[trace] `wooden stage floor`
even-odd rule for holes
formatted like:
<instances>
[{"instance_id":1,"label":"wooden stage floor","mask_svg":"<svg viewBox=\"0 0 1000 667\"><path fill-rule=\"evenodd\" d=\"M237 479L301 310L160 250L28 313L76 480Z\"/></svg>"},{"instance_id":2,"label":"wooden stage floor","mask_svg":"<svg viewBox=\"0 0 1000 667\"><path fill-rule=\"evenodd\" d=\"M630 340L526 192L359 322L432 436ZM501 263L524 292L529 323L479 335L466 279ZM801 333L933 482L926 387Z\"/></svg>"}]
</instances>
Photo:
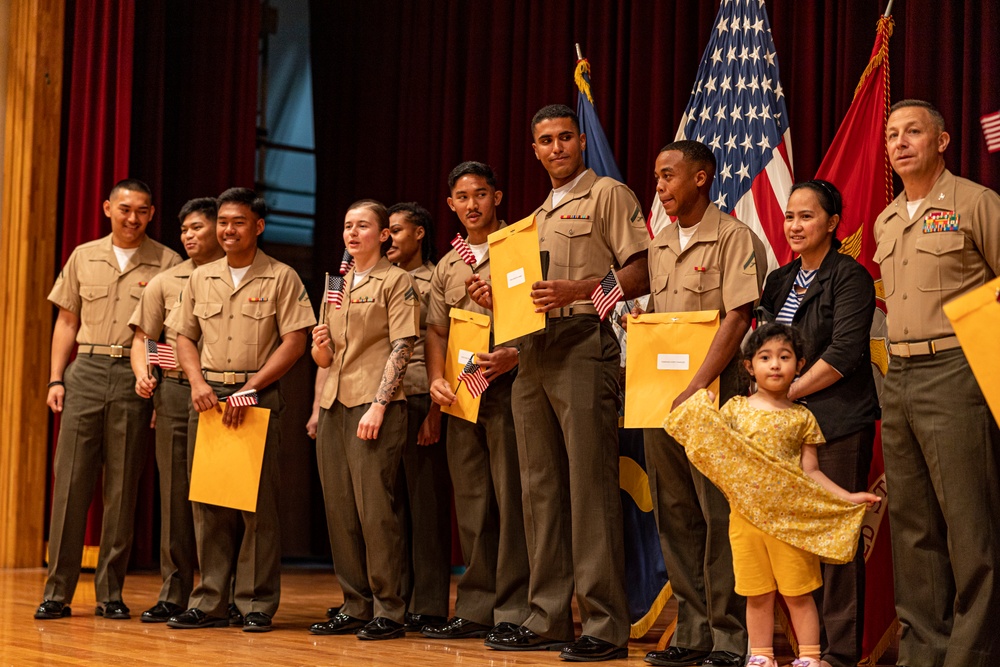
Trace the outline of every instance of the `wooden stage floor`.
<instances>
[{"instance_id":1,"label":"wooden stage floor","mask_svg":"<svg viewBox=\"0 0 1000 667\"><path fill-rule=\"evenodd\" d=\"M73 617L39 622L32 617L44 587L45 571L41 569L0 570L0 664L22 667L58 665L311 665L360 665L367 666L408 665L431 667L461 665L470 667L545 666L568 665L554 652L499 652L485 648L480 640L434 641L412 634L405 639L365 643L352 636L322 637L307 632L309 625L324 618L326 608L342 601L336 577L328 570L286 568L282 574L282 604L275 618L275 631L253 635L234 628L191 630L173 630L161 624L142 624L138 615L155 602L161 581L157 573L130 573L126 581L125 600L134 617L126 621L107 620L93 615L95 603L92 574L82 574L73 604ZM654 649L661 634L677 611L672 600L646 637L629 643L629 659L606 664L640 667L647 652ZM777 636L775 645L786 665L793 659L782 636Z\"/></svg>"}]
</instances>

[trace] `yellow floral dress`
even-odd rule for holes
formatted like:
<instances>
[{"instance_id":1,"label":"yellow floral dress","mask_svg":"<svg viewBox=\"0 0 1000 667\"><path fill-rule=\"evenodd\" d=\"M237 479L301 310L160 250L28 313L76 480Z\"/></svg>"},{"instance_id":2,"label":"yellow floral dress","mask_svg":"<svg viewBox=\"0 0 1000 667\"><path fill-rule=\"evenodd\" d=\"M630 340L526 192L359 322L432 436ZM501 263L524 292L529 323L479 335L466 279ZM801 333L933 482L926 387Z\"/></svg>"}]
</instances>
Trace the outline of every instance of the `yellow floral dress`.
<instances>
[{"instance_id":1,"label":"yellow floral dress","mask_svg":"<svg viewBox=\"0 0 1000 667\"><path fill-rule=\"evenodd\" d=\"M781 411L762 410L751 407L745 397L733 397L719 412L709 400L705 390L700 390L672 412L664 422L664 429L685 448L689 461L721 490L733 509L762 531L782 541L819 556L826 563L847 563L853 559L866 506L840 499L805 474L800 465L801 444L822 444L824 439L815 418L807 408L797 405Z\"/></svg>"}]
</instances>

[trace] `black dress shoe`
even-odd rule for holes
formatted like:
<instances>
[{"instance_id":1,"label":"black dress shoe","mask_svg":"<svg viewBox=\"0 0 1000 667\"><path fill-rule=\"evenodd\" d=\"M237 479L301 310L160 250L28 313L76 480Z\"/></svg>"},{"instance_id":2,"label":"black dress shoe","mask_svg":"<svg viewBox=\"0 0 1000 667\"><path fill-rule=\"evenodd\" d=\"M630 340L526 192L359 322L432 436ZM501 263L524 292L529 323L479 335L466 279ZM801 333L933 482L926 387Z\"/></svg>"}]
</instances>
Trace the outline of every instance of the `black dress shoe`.
<instances>
[{"instance_id":1,"label":"black dress shoe","mask_svg":"<svg viewBox=\"0 0 1000 667\"><path fill-rule=\"evenodd\" d=\"M184 608L176 604L164 601L160 601L155 605L141 614L140 620L145 623L165 623L173 616L175 616L184 611Z\"/></svg>"},{"instance_id":2,"label":"black dress shoe","mask_svg":"<svg viewBox=\"0 0 1000 667\"><path fill-rule=\"evenodd\" d=\"M120 600L106 602L103 606L99 605L95 608L95 615L109 619L120 620L126 620L131 618L130 613L130 609Z\"/></svg>"},{"instance_id":3,"label":"black dress shoe","mask_svg":"<svg viewBox=\"0 0 1000 667\"><path fill-rule=\"evenodd\" d=\"M701 664L704 667L743 667L746 661L746 657L739 654L727 651L713 651L707 656Z\"/></svg>"},{"instance_id":4,"label":"black dress shoe","mask_svg":"<svg viewBox=\"0 0 1000 667\"><path fill-rule=\"evenodd\" d=\"M412 614L408 612L405 615L405 620L406 632L421 632L425 626L433 626L435 627L443 625L449 621L445 617L441 616L425 614Z\"/></svg>"},{"instance_id":5,"label":"black dress shoe","mask_svg":"<svg viewBox=\"0 0 1000 667\"><path fill-rule=\"evenodd\" d=\"M37 609L34 615L34 619L45 620L68 617L72 615L71 607L65 603L51 600L44 600Z\"/></svg>"},{"instance_id":6,"label":"black dress shoe","mask_svg":"<svg viewBox=\"0 0 1000 667\"><path fill-rule=\"evenodd\" d=\"M586 635L583 635L574 643L566 647L560 652L559 657L566 661L589 662L628 658L628 647L619 647L609 642Z\"/></svg>"},{"instance_id":7,"label":"black dress shoe","mask_svg":"<svg viewBox=\"0 0 1000 667\"><path fill-rule=\"evenodd\" d=\"M519 626L516 631L509 634L488 638L485 642L486 646L495 650L518 651L551 650L561 650L573 642L554 640L536 634L524 626Z\"/></svg>"},{"instance_id":8,"label":"black dress shoe","mask_svg":"<svg viewBox=\"0 0 1000 667\"><path fill-rule=\"evenodd\" d=\"M340 607L329 607L326 613L326 618L331 619L340 613Z\"/></svg>"},{"instance_id":9,"label":"black dress shoe","mask_svg":"<svg viewBox=\"0 0 1000 667\"><path fill-rule=\"evenodd\" d=\"M337 613L327 621L313 624L309 629L311 633L319 635L333 635L354 634L366 625L367 621L339 613Z\"/></svg>"},{"instance_id":10,"label":"black dress shoe","mask_svg":"<svg viewBox=\"0 0 1000 667\"><path fill-rule=\"evenodd\" d=\"M708 651L672 646L663 651L653 651L646 654L645 661L650 664L666 667L697 667L701 665L703 660L709 657L710 652Z\"/></svg>"},{"instance_id":11,"label":"black dress shoe","mask_svg":"<svg viewBox=\"0 0 1000 667\"><path fill-rule=\"evenodd\" d=\"M255 632L253 633L270 632L272 629L272 619L268 614L261 612L250 612L245 617L243 627L243 632Z\"/></svg>"},{"instance_id":12,"label":"black dress shoe","mask_svg":"<svg viewBox=\"0 0 1000 667\"><path fill-rule=\"evenodd\" d=\"M405 637L405 625L384 617L377 617L368 623L356 633L357 638L361 640L385 640Z\"/></svg>"},{"instance_id":13,"label":"black dress shoe","mask_svg":"<svg viewBox=\"0 0 1000 667\"><path fill-rule=\"evenodd\" d=\"M242 627L244 624L244 618L238 607L235 603L231 603L228 608L229 627Z\"/></svg>"},{"instance_id":14,"label":"black dress shoe","mask_svg":"<svg viewBox=\"0 0 1000 667\"><path fill-rule=\"evenodd\" d=\"M170 618L167 622L167 626L176 629L196 629L218 627L227 627L229 624L229 618L209 616L199 609L193 608Z\"/></svg>"},{"instance_id":15,"label":"black dress shoe","mask_svg":"<svg viewBox=\"0 0 1000 667\"><path fill-rule=\"evenodd\" d=\"M428 625L423 628L422 633L425 637L439 639L485 638L491 630L491 627L469 620L455 616L446 622L436 626L432 625Z\"/></svg>"},{"instance_id":16,"label":"black dress shoe","mask_svg":"<svg viewBox=\"0 0 1000 667\"><path fill-rule=\"evenodd\" d=\"M500 622L493 627L486 637L487 640L494 640L499 637L512 634L518 632L519 626L510 622Z\"/></svg>"}]
</instances>

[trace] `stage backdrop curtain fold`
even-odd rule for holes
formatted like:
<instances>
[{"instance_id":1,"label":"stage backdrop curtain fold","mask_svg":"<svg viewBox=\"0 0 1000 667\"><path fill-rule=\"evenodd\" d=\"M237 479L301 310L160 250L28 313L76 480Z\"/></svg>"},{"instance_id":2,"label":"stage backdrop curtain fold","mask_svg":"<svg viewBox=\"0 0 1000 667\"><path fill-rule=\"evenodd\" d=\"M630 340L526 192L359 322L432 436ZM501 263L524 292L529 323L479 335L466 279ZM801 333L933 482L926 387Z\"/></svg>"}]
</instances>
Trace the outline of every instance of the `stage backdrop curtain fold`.
<instances>
[{"instance_id":1,"label":"stage backdrop curtain fold","mask_svg":"<svg viewBox=\"0 0 1000 667\"><path fill-rule=\"evenodd\" d=\"M446 204L446 174L460 161L472 158L489 162L498 172L505 195L500 211L507 220L520 219L541 202L551 185L531 151L528 125L532 113L545 104L558 102L573 106L574 43L579 41L596 74L597 109L625 180L645 206L653 197L652 165L659 148L672 139L688 99L720 3L695 0L551 0L544 3L510 0L474 5L455 0L426 3L385 0L363 3L335 3L313 0L310 5L317 176L316 266L330 266L341 250L340 225L347 204L367 195L387 202L417 200L429 208L438 223L435 240L442 251L459 226ZM1000 171L987 153L977 118L1000 107L1000 89L987 79L999 69L1000 8L987 0L943 4L929 0L895 2L896 33L890 62L897 77L893 98L923 97L939 105L954 137L946 157L953 170L1000 190ZM858 77L870 56L871 36L886 2L768 0L766 6L782 71L791 127L795 172L801 180L815 173L851 102Z\"/></svg>"}]
</instances>

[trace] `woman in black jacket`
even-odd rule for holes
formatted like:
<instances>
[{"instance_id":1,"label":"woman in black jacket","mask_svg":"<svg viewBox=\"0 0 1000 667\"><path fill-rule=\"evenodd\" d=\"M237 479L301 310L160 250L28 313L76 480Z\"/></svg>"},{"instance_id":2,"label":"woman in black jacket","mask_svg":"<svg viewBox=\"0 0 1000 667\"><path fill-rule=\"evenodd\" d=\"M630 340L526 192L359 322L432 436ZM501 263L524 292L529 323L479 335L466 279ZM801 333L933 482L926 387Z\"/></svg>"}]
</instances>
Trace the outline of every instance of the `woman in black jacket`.
<instances>
[{"instance_id":1,"label":"woman in black jacket","mask_svg":"<svg viewBox=\"0 0 1000 667\"><path fill-rule=\"evenodd\" d=\"M875 433L875 421L881 416L871 363L869 340L875 305L875 291L872 276L856 260L837 251L841 245L835 236L842 212L842 198L835 186L824 180L812 180L792 186L784 226L785 237L798 258L768 275L760 303L761 319L792 324L802 331L806 340L806 364L800 378L790 387L789 398L804 401L817 418L828 444L818 448L820 469L840 486L853 492L866 490ZM839 667L858 664L862 652L865 573L863 549L859 547L855 560L847 566L824 565L824 584L820 609L823 622L822 649L824 666Z\"/></svg>"}]
</instances>

